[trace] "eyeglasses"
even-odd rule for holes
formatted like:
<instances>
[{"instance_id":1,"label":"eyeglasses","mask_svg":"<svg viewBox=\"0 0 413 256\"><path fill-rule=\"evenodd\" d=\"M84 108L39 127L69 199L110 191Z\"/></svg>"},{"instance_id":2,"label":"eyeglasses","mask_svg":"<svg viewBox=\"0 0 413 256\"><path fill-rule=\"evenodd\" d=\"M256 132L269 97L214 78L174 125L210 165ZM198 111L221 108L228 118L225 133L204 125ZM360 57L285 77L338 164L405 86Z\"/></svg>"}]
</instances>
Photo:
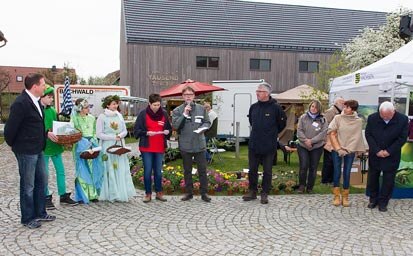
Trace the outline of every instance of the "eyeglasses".
<instances>
[{"instance_id":1,"label":"eyeglasses","mask_svg":"<svg viewBox=\"0 0 413 256\"><path fill-rule=\"evenodd\" d=\"M256 90L256 93L263 93L268 91L262 90Z\"/></svg>"},{"instance_id":2,"label":"eyeglasses","mask_svg":"<svg viewBox=\"0 0 413 256\"><path fill-rule=\"evenodd\" d=\"M194 94L183 94L183 96L194 96Z\"/></svg>"}]
</instances>

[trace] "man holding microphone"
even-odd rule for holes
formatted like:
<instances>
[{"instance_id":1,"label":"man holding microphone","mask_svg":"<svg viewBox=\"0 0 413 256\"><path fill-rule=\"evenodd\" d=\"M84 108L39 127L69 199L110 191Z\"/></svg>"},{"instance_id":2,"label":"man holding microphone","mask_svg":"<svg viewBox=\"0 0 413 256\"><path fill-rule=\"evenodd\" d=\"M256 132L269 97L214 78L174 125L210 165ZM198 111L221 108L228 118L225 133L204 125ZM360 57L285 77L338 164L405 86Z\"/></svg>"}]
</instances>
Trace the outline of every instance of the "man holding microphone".
<instances>
[{"instance_id":1,"label":"man holding microphone","mask_svg":"<svg viewBox=\"0 0 413 256\"><path fill-rule=\"evenodd\" d=\"M197 165L198 172L200 183L200 187L201 199L206 202L210 202L211 198L207 194L208 183L206 171L207 162L205 157L206 143L204 133L210 127L211 123L208 115L203 106L194 102L195 94L194 88L187 87L182 90L182 95L185 102L173 110L172 117L172 126L178 133L179 148L183 159L183 163L186 194L180 199L183 201L187 201L193 198L192 164L192 159L194 159Z\"/></svg>"}]
</instances>

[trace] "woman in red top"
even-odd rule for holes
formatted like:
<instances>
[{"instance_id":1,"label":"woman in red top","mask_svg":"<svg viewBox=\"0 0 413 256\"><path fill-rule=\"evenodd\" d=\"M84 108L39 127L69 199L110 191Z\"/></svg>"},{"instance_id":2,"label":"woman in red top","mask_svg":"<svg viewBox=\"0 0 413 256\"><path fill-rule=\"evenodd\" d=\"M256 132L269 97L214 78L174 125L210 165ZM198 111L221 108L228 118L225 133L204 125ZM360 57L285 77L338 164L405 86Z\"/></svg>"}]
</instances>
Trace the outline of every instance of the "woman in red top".
<instances>
[{"instance_id":1,"label":"woman in red top","mask_svg":"<svg viewBox=\"0 0 413 256\"><path fill-rule=\"evenodd\" d=\"M139 114L136 121L134 129L134 134L137 140L139 137L139 149L141 153L144 167L144 178L145 196L143 200L146 203L151 201L152 187L152 181L151 177L153 171L156 199L163 202L168 201L163 197L162 186L162 164L166 146L167 146L167 138L170 136L172 128L166 111L161 108L161 98L159 94L151 94L149 97L149 104L146 109L142 110Z\"/></svg>"}]
</instances>

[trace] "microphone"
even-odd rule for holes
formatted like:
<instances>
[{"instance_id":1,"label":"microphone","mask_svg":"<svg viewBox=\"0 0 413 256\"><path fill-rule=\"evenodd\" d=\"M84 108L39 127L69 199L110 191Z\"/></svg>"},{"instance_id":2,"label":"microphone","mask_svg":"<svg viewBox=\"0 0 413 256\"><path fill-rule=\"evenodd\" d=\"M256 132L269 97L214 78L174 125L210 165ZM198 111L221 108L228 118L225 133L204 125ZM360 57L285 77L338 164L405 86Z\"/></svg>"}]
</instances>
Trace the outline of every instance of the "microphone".
<instances>
[{"instance_id":1,"label":"microphone","mask_svg":"<svg viewBox=\"0 0 413 256\"><path fill-rule=\"evenodd\" d=\"M191 101L187 101L186 103L186 107L187 106L191 107ZM188 115L190 116L191 115L191 111L188 111Z\"/></svg>"}]
</instances>

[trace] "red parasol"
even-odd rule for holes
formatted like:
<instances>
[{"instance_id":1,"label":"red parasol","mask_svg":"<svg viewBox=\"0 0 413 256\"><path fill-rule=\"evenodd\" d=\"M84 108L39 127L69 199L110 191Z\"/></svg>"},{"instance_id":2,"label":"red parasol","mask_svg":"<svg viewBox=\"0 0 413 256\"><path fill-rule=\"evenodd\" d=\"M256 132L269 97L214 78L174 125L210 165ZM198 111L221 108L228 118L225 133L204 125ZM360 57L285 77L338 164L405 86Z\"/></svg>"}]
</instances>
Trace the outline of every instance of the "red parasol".
<instances>
[{"instance_id":1,"label":"red parasol","mask_svg":"<svg viewBox=\"0 0 413 256\"><path fill-rule=\"evenodd\" d=\"M189 86L195 90L195 94L198 95L210 92L224 90L226 89L219 87L205 83L200 82L189 79L179 84L171 86L171 87L161 91L160 94L161 97L179 96L182 95L182 91L184 88Z\"/></svg>"}]
</instances>

